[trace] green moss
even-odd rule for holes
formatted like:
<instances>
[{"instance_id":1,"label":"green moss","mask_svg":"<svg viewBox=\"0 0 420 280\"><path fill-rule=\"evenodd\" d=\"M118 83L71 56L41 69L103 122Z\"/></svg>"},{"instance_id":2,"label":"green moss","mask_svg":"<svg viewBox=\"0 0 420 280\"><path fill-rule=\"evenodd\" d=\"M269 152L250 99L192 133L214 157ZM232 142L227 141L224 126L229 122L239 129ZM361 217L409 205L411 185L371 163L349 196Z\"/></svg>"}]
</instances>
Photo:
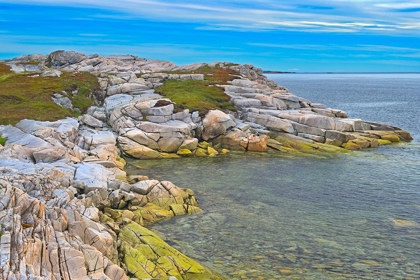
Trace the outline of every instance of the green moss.
<instances>
[{"instance_id":1,"label":"green moss","mask_svg":"<svg viewBox=\"0 0 420 280\"><path fill-rule=\"evenodd\" d=\"M210 156L214 155L218 155L219 153L213 148L209 146L207 149L207 151Z\"/></svg>"},{"instance_id":2,"label":"green moss","mask_svg":"<svg viewBox=\"0 0 420 280\"><path fill-rule=\"evenodd\" d=\"M380 139L378 139L379 145L388 145L392 144L392 142L388 140Z\"/></svg>"},{"instance_id":3,"label":"green moss","mask_svg":"<svg viewBox=\"0 0 420 280\"><path fill-rule=\"evenodd\" d=\"M166 71L162 73L175 74L203 74L206 81L207 81L211 84L227 84L227 81L230 81L236 78L236 75L238 75L238 73L232 70L226 69L221 69L219 64L216 64L215 68L212 68L207 65L200 68L196 70L188 71ZM228 66L238 65L236 64L228 64Z\"/></svg>"},{"instance_id":4,"label":"green moss","mask_svg":"<svg viewBox=\"0 0 420 280\"><path fill-rule=\"evenodd\" d=\"M168 275L178 276L183 279L222 279L210 271L173 248L166 243L153 232L135 223L128 223L121 231L119 235L119 240L121 243L119 250L120 254L120 259L124 264L129 275L133 275L139 278L152 278L167 279Z\"/></svg>"},{"instance_id":5,"label":"green moss","mask_svg":"<svg viewBox=\"0 0 420 280\"><path fill-rule=\"evenodd\" d=\"M86 112L89 107L93 105L93 99L84 95L80 93L79 93L73 97L72 102L74 108L78 108L82 111L80 112Z\"/></svg>"},{"instance_id":6,"label":"green moss","mask_svg":"<svg viewBox=\"0 0 420 280\"><path fill-rule=\"evenodd\" d=\"M30 61L28 62L19 62L15 64L17 65L39 65L40 62L34 61Z\"/></svg>"},{"instance_id":7,"label":"green moss","mask_svg":"<svg viewBox=\"0 0 420 280\"><path fill-rule=\"evenodd\" d=\"M349 151L345 149L332 145L320 143L311 143L300 140L294 137L284 133L276 134L273 133L270 137L273 137L276 141L269 140L268 146L274 149L289 153L295 153L308 155L330 156L335 153L348 153Z\"/></svg>"},{"instance_id":8,"label":"green moss","mask_svg":"<svg viewBox=\"0 0 420 280\"><path fill-rule=\"evenodd\" d=\"M4 138L0 136L0 145L3 145L4 146L7 140L7 138Z\"/></svg>"},{"instance_id":9,"label":"green moss","mask_svg":"<svg viewBox=\"0 0 420 280\"><path fill-rule=\"evenodd\" d=\"M56 104L51 100L54 93L65 91L69 93L76 90L79 92L73 97L70 93L68 97L72 100L74 106L85 112L92 103L92 97L89 95L96 90L99 86L97 78L89 73L85 72L71 73L73 72L63 72L60 77L35 77L28 74L16 74L11 71L9 66L0 63L0 101L2 112L0 115L0 124L15 124L22 119L32 119L46 121L52 121L71 116L76 116L77 114Z\"/></svg>"},{"instance_id":10,"label":"green moss","mask_svg":"<svg viewBox=\"0 0 420 280\"><path fill-rule=\"evenodd\" d=\"M191 150L187 149L181 149L177 151L177 154L181 156L187 156L192 154Z\"/></svg>"},{"instance_id":11,"label":"green moss","mask_svg":"<svg viewBox=\"0 0 420 280\"><path fill-rule=\"evenodd\" d=\"M208 155L206 150L201 148L197 148L196 152L195 153L196 156L201 157L207 157Z\"/></svg>"},{"instance_id":12,"label":"green moss","mask_svg":"<svg viewBox=\"0 0 420 280\"><path fill-rule=\"evenodd\" d=\"M386 134L388 135L383 135L382 134L381 139L390 141L391 142L399 142L400 140L398 136L399 135L390 134Z\"/></svg>"}]
</instances>

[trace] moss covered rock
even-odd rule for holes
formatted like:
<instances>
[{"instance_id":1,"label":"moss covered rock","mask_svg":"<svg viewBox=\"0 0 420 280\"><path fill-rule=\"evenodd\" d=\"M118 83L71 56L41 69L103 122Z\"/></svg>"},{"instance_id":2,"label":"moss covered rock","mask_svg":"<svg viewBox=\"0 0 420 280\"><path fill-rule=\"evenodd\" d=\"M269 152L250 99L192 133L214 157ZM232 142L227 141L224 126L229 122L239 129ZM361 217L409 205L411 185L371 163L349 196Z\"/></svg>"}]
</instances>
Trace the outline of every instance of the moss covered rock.
<instances>
[{"instance_id":1,"label":"moss covered rock","mask_svg":"<svg viewBox=\"0 0 420 280\"><path fill-rule=\"evenodd\" d=\"M180 279L222 279L209 270L189 258L170 246L160 238L153 232L133 222L126 225L121 231L119 235L119 258L125 269L128 276L133 276L140 279L145 278L169 279L170 276L174 276Z\"/></svg>"},{"instance_id":2,"label":"moss covered rock","mask_svg":"<svg viewBox=\"0 0 420 280\"><path fill-rule=\"evenodd\" d=\"M181 149L177 151L177 154L181 156L188 156L192 154L191 150L184 148L185 149Z\"/></svg>"},{"instance_id":3,"label":"moss covered rock","mask_svg":"<svg viewBox=\"0 0 420 280\"><path fill-rule=\"evenodd\" d=\"M400 140L398 136L399 135L391 134L386 134L388 135L383 135L382 134L381 139L390 141L391 142L399 142Z\"/></svg>"},{"instance_id":4,"label":"moss covered rock","mask_svg":"<svg viewBox=\"0 0 420 280\"><path fill-rule=\"evenodd\" d=\"M378 139L379 146L380 145L388 145L392 144L392 142L388 140L380 139Z\"/></svg>"},{"instance_id":5,"label":"moss covered rock","mask_svg":"<svg viewBox=\"0 0 420 280\"><path fill-rule=\"evenodd\" d=\"M199 157L207 157L208 155L206 150L202 148L197 148L195 155Z\"/></svg>"},{"instance_id":6,"label":"moss covered rock","mask_svg":"<svg viewBox=\"0 0 420 280\"><path fill-rule=\"evenodd\" d=\"M198 147L202 149L206 149L208 148L210 144L208 142L204 141L203 142L199 142L198 145Z\"/></svg>"},{"instance_id":7,"label":"moss covered rock","mask_svg":"<svg viewBox=\"0 0 420 280\"><path fill-rule=\"evenodd\" d=\"M207 151L209 155L210 156L214 156L219 154L218 151L213 148L209 146L207 149Z\"/></svg>"}]
</instances>

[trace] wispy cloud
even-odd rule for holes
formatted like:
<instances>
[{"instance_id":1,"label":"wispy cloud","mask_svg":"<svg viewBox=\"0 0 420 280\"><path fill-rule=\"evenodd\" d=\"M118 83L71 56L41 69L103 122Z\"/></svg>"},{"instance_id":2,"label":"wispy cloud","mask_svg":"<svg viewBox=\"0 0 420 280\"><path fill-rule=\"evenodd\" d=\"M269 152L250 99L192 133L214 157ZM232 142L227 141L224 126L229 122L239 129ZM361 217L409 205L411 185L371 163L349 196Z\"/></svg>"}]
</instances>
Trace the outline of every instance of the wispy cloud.
<instances>
[{"instance_id":1,"label":"wispy cloud","mask_svg":"<svg viewBox=\"0 0 420 280\"><path fill-rule=\"evenodd\" d=\"M393 9L405 9L420 8L420 3L400 3L396 2L398 3L387 3L375 4L376 7L388 8Z\"/></svg>"},{"instance_id":2,"label":"wispy cloud","mask_svg":"<svg viewBox=\"0 0 420 280\"><path fill-rule=\"evenodd\" d=\"M280 44L258 43L248 43L248 45L253 46L263 47L270 48L295 49L308 50L342 50L361 51L366 52L364 51L377 52L396 52L400 53L415 52L420 52L420 48L412 48L395 46L377 45L368 45L364 44L348 45L324 44Z\"/></svg>"},{"instance_id":3,"label":"wispy cloud","mask_svg":"<svg viewBox=\"0 0 420 280\"><path fill-rule=\"evenodd\" d=\"M278 1L270 0L249 2L245 0L239 1L228 1L215 0L207 4L197 3L193 1L155 0L127 0L113 1L91 0L6 0L1 2L72 6L92 7L122 11L126 15L103 15L121 19L131 19L138 17L155 20L168 21L194 22L202 24L202 29L210 30L259 30L263 31L276 29L297 30L315 32L340 32L345 33L352 32L375 33L408 33L419 32L418 16L404 13L404 17L398 16L396 9L405 9L420 8L420 3L416 1L407 1L403 3L396 0L391 0L381 4L376 1L358 0L349 1L345 0L326 0L320 5L319 1L311 0L303 0L298 3L282 0ZM307 19L317 19L311 22Z\"/></svg>"},{"instance_id":4,"label":"wispy cloud","mask_svg":"<svg viewBox=\"0 0 420 280\"><path fill-rule=\"evenodd\" d=\"M298 68L302 71L327 70L335 64L335 70L380 69L394 70L399 69L419 71L420 63L420 41L419 0L305 0L297 1L275 0L233 0L229 1L215 0L208 1L186 0L122 0L116 1L86 0L0 0L7 9L0 9L0 48L0 56L9 57L31 52L48 53L57 49L63 49L103 55L119 53L130 53L143 57L171 60L179 64L201 61L231 61L241 63L251 63L267 69L287 69ZM399 67L384 66L382 61L390 60Z\"/></svg>"}]
</instances>

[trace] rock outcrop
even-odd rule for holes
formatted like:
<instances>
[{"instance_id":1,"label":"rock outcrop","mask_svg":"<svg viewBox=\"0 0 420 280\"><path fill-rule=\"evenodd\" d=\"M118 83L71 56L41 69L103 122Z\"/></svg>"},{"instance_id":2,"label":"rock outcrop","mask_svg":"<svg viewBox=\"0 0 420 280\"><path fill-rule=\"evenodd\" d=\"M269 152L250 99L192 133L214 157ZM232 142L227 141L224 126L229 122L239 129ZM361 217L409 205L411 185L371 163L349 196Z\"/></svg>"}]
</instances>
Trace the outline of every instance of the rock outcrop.
<instances>
[{"instance_id":1,"label":"rock outcrop","mask_svg":"<svg viewBox=\"0 0 420 280\"><path fill-rule=\"evenodd\" d=\"M6 62L17 73L34 72L44 76L57 77L64 71L89 71L97 76L102 92L98 95L97 106L90 107L85 115L49 122L22 120L14 126L0 126L0 175L0 276L5 279L221 279L217 275L172 248L144 226L175 216L200 213L193 191L177 187L172 182L154 180L144 176L127 176L124 170L125 162L122 155L142 159L225 155L231 150L260 152L271 151L300 154L336 153L375 147L412 139L408 132L393 126L348 118L347 113L296 96L263 75L261 69L248 64L242 65L227 63L201 63L179 66L167 61L145 59L128 55L103 57L72 52L57 51L48 56L38 55L22 56ZM190 110L153 91L168 80L187 81L202 81L210 78L209 74L196 73L203 67L215 70L226 69L233 73L220 79L223 83L210 83L205 86L217 86L230 97L237 110L224 112L217 108L210 109L204 114ZM55 93L52 98L59 105L72 110L65 93Z\"/></svg>"},{"instance_id":2,"label":"rock outcrop","mask_svg":"<svg viewBox=\"0 0 420 280\"><path fill-rule=\"evenodd\" d=\"M123 170L125 164L116 146L116 137L109 127L100 120L103 116L99 110L90 110L98 119L91 115L86 115L77 119L70 118L53 122L23 120L15 126L0 126L1 137L8 140L0 148L0 276L4 279L127 279L131 277L167 279L171 276L181 279L188 277L196 279L220 279L213 273L172 248L143 226L176 216L200 212L193 191L182 189L167 181L150 180L143 176L127 176Z\"/></svg>"}]
</instances>

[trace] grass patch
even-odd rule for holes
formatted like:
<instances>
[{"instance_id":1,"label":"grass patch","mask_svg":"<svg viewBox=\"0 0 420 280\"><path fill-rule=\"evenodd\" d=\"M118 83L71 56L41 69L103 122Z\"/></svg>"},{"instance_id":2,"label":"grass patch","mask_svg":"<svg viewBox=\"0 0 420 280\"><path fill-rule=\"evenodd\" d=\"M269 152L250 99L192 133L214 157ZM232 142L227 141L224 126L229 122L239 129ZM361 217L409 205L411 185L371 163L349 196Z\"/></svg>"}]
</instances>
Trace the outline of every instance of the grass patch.
<instances>
[{"instance_id":1,"label":"grass patch","mask_svg":"<svg viewBox=\"0 0 420 280\"><path fill-rule=\"evenodd\" d=\"M221 69L216 64L216 68L210 68L209 66L205 66L193 71L181 71L165 72L171 74L204 74L205 81L199 81L191 80L181 81L171 80L165 81L163 85L156 89L156 92L168 98L172 101L176 103L175 110L176 112L187 107L191 112L198 111L202 117L204 115L210 110L218 109L224 111L236 111L235 107L230 101L230 97L224 93L222 89L212 85L219 84L226 84L230 81L236 78L237 73L231 70Z\"/></svg>"},{"instance_id":2,"label":"grass patch","mask_svg":"<svg viewBox=\"0 0 420 280\"><path fill-rule=\"evenodd\" d=\"M224 93L221 88L214 86L209 86L208 81L202 81L188 80L184 81L168 80L160 87L156 89L156 92L168 98L179 106L177 109L189 108L190 112L199 111L200 115L205 115L210 110L219 109L224 111L228 110L235 111L235 108L230 101L230 97Z\"/></svg>"},{"instance_id":3,"label":"grass patch","mask_svg":"<svg viewBox=\"0 0 420 280\"><path fill-rule=\"evenodd\" d=\"M4 146L7 140L8 139L0 136L0 145L3 145Z\"/></svg>"},{"instance_id":4,"label":"grass patch","mask_svg":"<svg viewBox=\"0 0 420 280\"><path fill-rule=\"evenodd\" d=\"M15 64L17 65L39 65L40 62L34 61L30 61L28 62L19 62Z\"/></svg>"},{"instance_id":5,"label":"grass patch","mask_svg":"<svg viewBox=\"0 0 420 280\"><path fill-rule=\"evenodd\" d=\"M212 68L207 65L200 68L196 70L188 71L166 71L162 73L173 74L204 74L204 76L205 80L209 82L209 84L227 84L227 82L232 80L236 78L236 75L238 75L238 73L232 70L225 69L221 69L219 65L220 64L216 64L215 68ZM233 65L237 65L235 64L230 64Z\"/></svg>"},{"instance_id":6,"label":"grass patch","mask_svg":"<svg viewBox=\"0 0 420 280\"><path fill-rule=\"evenodd\" d=\"M93 104L93 98L89 95L99 87L96 77L86 72L63 72L61 77L29 77L34 74L16 74L10 71L10 67L0 63L0 101L1 107L0 124L15 124L25 118L46 121L53 121L70 116L75 116L75 113L70 110L62 108L53 102L51 98L54 93L65 91L69 93L77 89L79 93L74 96L71 94L67 95L72 101L74 106L85 112L89 106Z\"/></svg>"}]
</instances>

